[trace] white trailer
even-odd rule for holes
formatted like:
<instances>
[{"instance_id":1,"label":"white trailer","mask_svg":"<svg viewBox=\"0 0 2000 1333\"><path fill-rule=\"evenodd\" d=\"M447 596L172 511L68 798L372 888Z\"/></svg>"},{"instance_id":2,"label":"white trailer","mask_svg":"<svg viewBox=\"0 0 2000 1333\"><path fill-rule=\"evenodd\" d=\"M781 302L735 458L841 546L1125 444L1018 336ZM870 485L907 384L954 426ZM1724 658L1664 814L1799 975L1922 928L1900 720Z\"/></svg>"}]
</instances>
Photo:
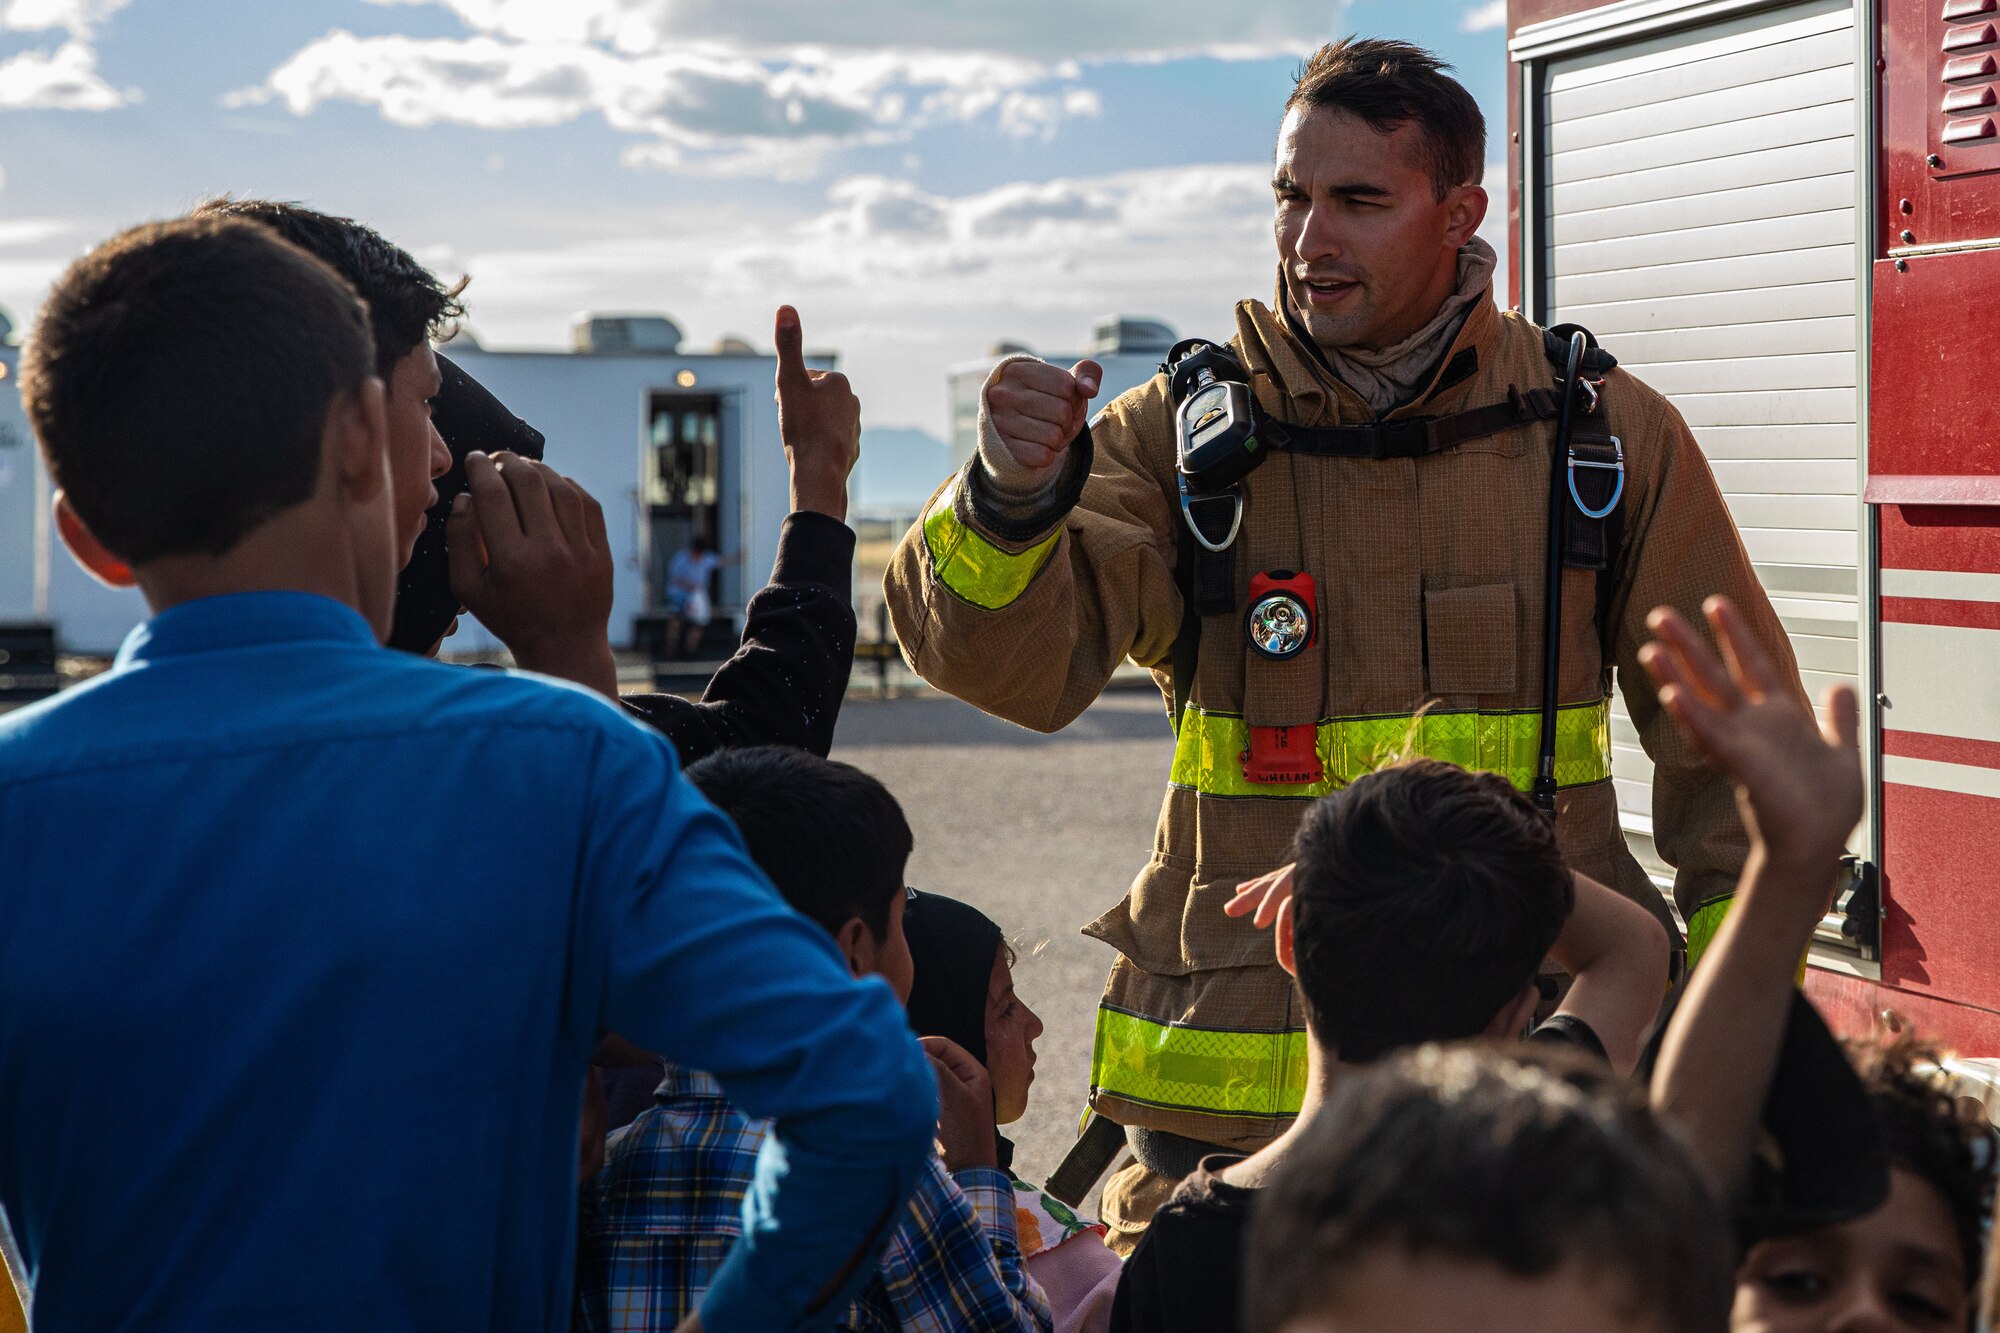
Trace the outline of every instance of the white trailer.
<instances>
[{"instance_id":1,"label":"white trailer","mask_svg":"<svg viewBox=\"0 0 2000 1333\"><path fill-rule=\"evenodd\" d=\"M0 314L0 624L19 624L47 620L46 530L50 523L47 489L20 401L18 382L20 348L9 340L9 324L4 314Z\"/></svg>"},{"instance_id":2,"label":"white trailer","mask_svg":"<svg viewBox=\"0 0 2000 1333\"><path fill-rule=\"evenodd\" d=\"M614 647L635 647L660 607L665 564L692 535L708 537L725 556L741 555L719 575L718 619L734 614L768 576L789 502L789 482L773 399L776 358L733 341L712 352L684 351L667 320L582 320L576 351L491 351L460 337L443 350L547 437L547 462L587 488L603 505L616 565L611 635ZM62 551L47 518L49 484L22 418L15 383L17 348L0 344L0 622L48 619L64 652L108 656L147 612L138 593L98 585ZM468 616L446 647L450 652L491 651L499 645ZM606 326L636 326L615 352ZM827 370L835 358L816 354L807 363Z\"/></svg>"},{"instance_id":3,"label":"white trailer","mask_svg":"<svg viewBox=\"0 0 2000 1333\"><path fill-rule=\"evenodd\" d=\"M1130 389L1149 381L1178 337L1171 327L1157 320L1128 317L1112 317L1095 323L1089 351L1082 353L1033 352L1044 360L1066 369L1086 356L1099 361L1105 377L1092 404L1094 411ZM964 467L976 450L980 391L993 366L1005 355L1032 350L1021 343L1005 342L996 344L989 356L952 366L946 373L951 408L950 445L953 470Z\"/></svg>"},{"instance_id":4,"label":"white trailer","mask_svg":"<svg viewBox=\"0 0 2000 1333\"><path fill-rule=\"evenodd\" d=\"M783 520L789 512L789 475L779 432L774 394L776 359L733 341L710 353L678 351L678 338L622 340L628 349L607 349L600 319L595 340L579 327L580 351L500 351L450 343L444 351L547 438L547 462L591 491L602 504L617 565L611 632L616 647L643 646L662 606L666 564L692 535L708 537L725 557L739 557L721 571L717 614L735 614L769 576ZM446 647L454 652L490 648L494 641L468 617ZM833 369L834 356L807 356L814 368Z\"/></svg>"}]
</instances>

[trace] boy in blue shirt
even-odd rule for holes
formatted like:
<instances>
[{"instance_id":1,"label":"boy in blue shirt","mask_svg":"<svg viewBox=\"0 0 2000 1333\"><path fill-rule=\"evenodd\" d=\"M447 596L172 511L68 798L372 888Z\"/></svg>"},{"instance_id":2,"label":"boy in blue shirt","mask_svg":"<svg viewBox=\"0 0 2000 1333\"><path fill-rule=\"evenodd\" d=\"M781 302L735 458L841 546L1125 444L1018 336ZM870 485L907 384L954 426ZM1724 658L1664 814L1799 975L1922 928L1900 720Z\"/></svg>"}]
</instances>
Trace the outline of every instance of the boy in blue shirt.
<instances>
[{"instance_id":1,"label":"boy in blue shirt","mask_svg":"<svg viewBox=\"0 0 2000 1333\"><path fill-rule=\"evenodd\" d=\"M887 985L853 979L824 933L784 907L719 815L680 778L671 746L586 692L515 674L460 671L383 649L397 576L423 523L430 457L392 450L364 307L326 266L249 222L209 217L134 229L83 257L53 289L24 364L23 397L58 488L56 521L69 548L99 578L140 586L154 611L103 677L0 723L0 1198L32 1276L37 1328L563 1329L570 1313L579 1091L593 1046L607 1029L716 1075L735 1102L776 1121L738 1243L688 1328L823 1328L864 1281L928 1154L937 1107L932 1074ZM129 1095L98 1096L76 1055L117 1050Z\"/></svg>"}]
</instances>

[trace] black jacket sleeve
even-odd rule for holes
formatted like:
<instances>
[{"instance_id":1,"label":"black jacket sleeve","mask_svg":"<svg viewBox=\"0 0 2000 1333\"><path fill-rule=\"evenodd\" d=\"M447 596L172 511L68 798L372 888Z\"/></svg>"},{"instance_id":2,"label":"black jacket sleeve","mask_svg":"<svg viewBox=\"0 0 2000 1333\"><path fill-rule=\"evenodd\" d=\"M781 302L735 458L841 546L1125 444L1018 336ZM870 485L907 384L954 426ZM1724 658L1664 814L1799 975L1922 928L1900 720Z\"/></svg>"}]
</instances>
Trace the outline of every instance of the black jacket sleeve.
<instances>
[{"instance_id":1,"label":"black jacket sleeve","mask_svg":"<svg viewBox=\"0 0 2000 1333\"><path fill-rule=\"evenodd\" d=\"M1155 1261L1155 1247L1148 1244L1150 1232L1142 1233L1140 1240L1121 1271L1108 1326L1108 1333L1158 1333L1160 1322L1155 1300L1158 1277Z\"/></svg>"},{"instance_id":2,"label":"black jacket sleeve","mask_svg":"<svg viewBox=\"0 0 2000 1333\"><path fill-rule=\"evenodd\" d=\"M771 744L795 746L823 756L828 753L852 666L856 632L851 590L855 535L843 522L818 513L794 512L783 524L770 583L750 600L739 650L713 677L699 703L668 694L627 695L620 701L633 715L666 735L685 766L726 747Z\"/></svg>"}]
</instances>

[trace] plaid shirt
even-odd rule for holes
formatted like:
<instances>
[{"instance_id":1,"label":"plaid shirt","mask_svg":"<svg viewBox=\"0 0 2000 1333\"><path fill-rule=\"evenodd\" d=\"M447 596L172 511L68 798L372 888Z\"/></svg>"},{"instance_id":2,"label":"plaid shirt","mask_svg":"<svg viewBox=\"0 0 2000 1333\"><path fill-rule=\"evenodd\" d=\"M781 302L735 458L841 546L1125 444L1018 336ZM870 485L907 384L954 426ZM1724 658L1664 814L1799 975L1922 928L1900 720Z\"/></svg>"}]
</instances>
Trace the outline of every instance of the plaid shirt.
<instances>
[{"instance_id":1,"label":"plaid shirt","mask_svg":"<svg viewBox=\"0 0 2000 1333\"><path fill-rule=\"evenodd\" d=\"M608 1141L605 1166L582 1200L575 1324L586 1333L668 1333L692 1310L742 1231L741 1208L768 1125L741 1115L708 1075L669 1065L651 1108ZM934 1156L888 1246L879 1270L841 1325L858 1333L904 1329L918 1333L1051 1333L1053 1321L1045 1295L1026 1273L1018 1242L1012 1185L1004 1171L982 1167L949 1174Z\"/></svg>"}]
</instances>

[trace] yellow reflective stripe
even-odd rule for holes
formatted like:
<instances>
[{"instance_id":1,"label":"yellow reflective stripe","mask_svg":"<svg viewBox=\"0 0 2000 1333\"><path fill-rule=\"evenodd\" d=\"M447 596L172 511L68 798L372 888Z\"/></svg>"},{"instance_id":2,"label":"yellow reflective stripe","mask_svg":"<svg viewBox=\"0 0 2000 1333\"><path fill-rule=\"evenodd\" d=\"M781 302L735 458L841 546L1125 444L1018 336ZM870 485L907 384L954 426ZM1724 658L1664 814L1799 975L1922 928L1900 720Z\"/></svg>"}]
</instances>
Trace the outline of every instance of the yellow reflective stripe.
<instances>
[{"instance_id":1,"label":"yellow reflective stripe","mask_svg":"<svg viewBox=\"0 0 2000 1333\"><path fill-rule=\"evenodd\" d=\"M1332 719L1318 723L1316 746L1325 776L1317 783L1253 784L1243 775L1242 758L1248 744L1248 726L1239 715L1205 711L1190 703L1181 723L1169 783L1207 795L1312 798L1323 796L1382 766L1400 754L1409 740L1415 754L1501 775L1525 792L1532 786L1538 757L1540 710L1497 712L1429 712L1416 719L1406 715ZM1608 700L1600 700L1558 709L1555 755L1558 785L1568 787L1604 781L1611 773Z\"/></svg>"},{"instance_id":2,"label":"yellow reflective stripe","mask_svg":"<svg viewBox=\"0 0 2000 1333\"><path fill-rule=\"evenodd\" d=\"M1051 556L1061 534L1060 529L1027 550L1015 554L999 548L960 520L953 505L961 481L955 480L941 492L923 520L923 532L937 577L959 597L983 609L1000 610L1018 599Z\"/></svg>"},{"instance_id":3,"label":"yellow reflective stripe","mask_svg":"<svg viewBox=\"0 0 2000 1333\"><path fill-rule=\"evenodd\" d=\"M1300 1109L1307 1076L1307 1036L1303 1030L1239 1032L1158 1023L1108 1006L1099 1006L1092 1064L1092 1090L1148 1105L1220 1115L1263 1116L1296 1115Z\"/></svg>"},{"instance_id":4,"label":"yellow reflective stripe","mask_svg":"<svg viewBox=\"0 0 2000 1333\"><path fill-rule=\"evenodd\" d=\"M1686 966L1691 969L1713 942L1727 916L1733 902L1733 894L1708 900L1688 920L1686 939ZM1797 964L1794 977L1795 985L1802 986L1810 956L1810 944Z\"/></svg>"},{"instance_id":5,"label":"yellow reflective stripe","mask_svg":"<svg viewBox=\"0 0 2000 1333\"><path fill-rule=\"evenodd\" d=\"M1727 896L1705 902L1687 919L1686 948L1686 963L1691 969L1713 940L1727 915L1732 898Z\"/></svg>"}]
</instances>

